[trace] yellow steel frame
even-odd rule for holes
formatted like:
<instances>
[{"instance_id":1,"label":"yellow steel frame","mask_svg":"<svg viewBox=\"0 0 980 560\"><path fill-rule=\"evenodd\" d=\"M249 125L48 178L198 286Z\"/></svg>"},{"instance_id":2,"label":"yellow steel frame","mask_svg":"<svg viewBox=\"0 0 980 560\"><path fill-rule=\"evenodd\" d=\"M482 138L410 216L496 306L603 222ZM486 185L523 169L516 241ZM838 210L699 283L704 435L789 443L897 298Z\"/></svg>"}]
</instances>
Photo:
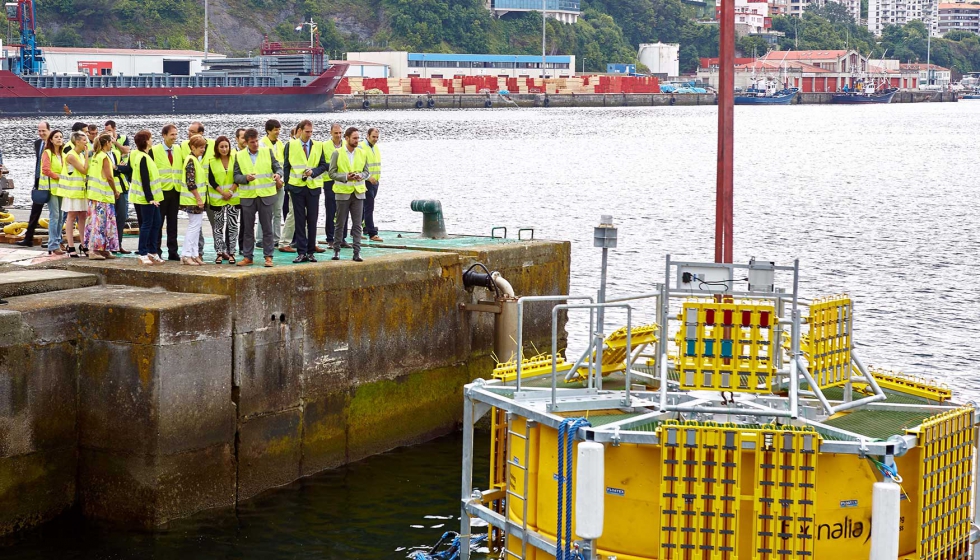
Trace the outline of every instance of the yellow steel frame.
<instances>
[{"instance_id":1,"label":"yellow steel frame","mask_svg":"<svg viewBox=\"0 0 980 560\"><path fill-rule=\"evenodd\" d=\"M777 320L774 305L751 302L716 302L712 300L685 301L679 319L682 324L676 335L678 365L681 389L700 389L757 393L769 393L776 370L773 355L777 349L773 346L773 328Z\"/></svg>"},{"instance_id":2,"label":"yellow steel frame","mask_svg":"<svg viewBox=\"0 0 980 560\"><path fill-rule=\"evenodd\" d=\"M940 386L923 379L912 377L902 373L876 368L871 368L871 372L881 388L940 402L944 402L952 398L952 391L948 387ZM855 387L865 386L865 384L855 383Z\"/></svg>"},{"instance_id":3,"label":"yellow steel frame","mask_svg":"<svg viewBox=\"0 0 980 560\"><path fill-rule=\"evenodd\" d=\"M809 336L805 338L806 345L804 349L808 358L810 372L821 389L844 385L851 379L851 362L853 311L853 301L846 295L838 295L814 300L810 305L808 322L809 326Z\"/></svg>"},{"instance_id":4,"label":"yellow steel frame","mask_svg":"<svg viewBox=\"0 0 980 560\"><path fill-rule=\"evenodd\" d=\"M550 375L552 372L552 356L549 354L543 354L529 358L522 359L521 370L522 379L529 379L545 375ZM506 382L510 382L516 380L517 374L516 361L511 361L498 364L493 371L492 378ZM567 363L563 357L559 356L555 360L557 372L564 372L570 370L573 364Z\"/></svg>"},{"instance_id":5,"label":"yellow steel frame","mask_svg":"<svg viewBox=\"0 0 980 560\"><path fill-rule=\"evenodd\" d=\"M818 453L821 438L811 427L769 426L758 430L755 457L755 492L753 560L782 560L792 558L813 558L815 541L813 537L816 493L815 484Z\"/></svg>"},{"instance_id":6,"label":"yellow steel frame","mask_svg":"<svg viewBox=\"0 0 980 560\"><path fill-rule=\"evenodd\" d=\"M660 558L676 560L736 560L738 549L738 514L740 491L740 472L738 462L744 430L733 424L722 425L707 423L667 421L658 429L662 446L660 532Z\"/></svg>"},{"instance_id":7,"label":"yellow steel frame","mask_svg":"<svg viewBox=\"0 0 980 560\"><path fill-rule=\"evenodd\" d=\"M508 436L507 431L506 410L495 407L490 410L491 428L490 470L489 479L491 490L505 491L507 486L506 475L507 444ZM488 524L488 538L491 550L500 550L503 545L503 530ZM494 511L505 515L505 499L494 500L491 506Z\"/></svg>"},{"instance_id":8,"label":"yellow steel frame","mask_svg":"<svg viewBox=\"0 0 980 560\"><path fill-rule=\"evenodd\" d=\"M964 407L931 417L909 433L917 433L922 453L920 497L921 508L918 513L918 541L917 552L919 560L967 560L970 554L971 505L972 463L974 455L975 429L973 422L974 412L973 407Z\"/></svg>"}]
</instances>

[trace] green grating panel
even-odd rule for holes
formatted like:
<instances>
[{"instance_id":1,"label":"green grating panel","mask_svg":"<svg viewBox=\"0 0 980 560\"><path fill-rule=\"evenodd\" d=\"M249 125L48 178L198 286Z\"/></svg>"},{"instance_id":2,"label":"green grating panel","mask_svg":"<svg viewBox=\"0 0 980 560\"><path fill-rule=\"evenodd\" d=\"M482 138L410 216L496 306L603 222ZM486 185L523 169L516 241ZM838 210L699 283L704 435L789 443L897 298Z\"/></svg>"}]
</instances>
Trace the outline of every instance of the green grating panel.
<instances>
[{"instance_id":1,"label":"green grating panel","mask_svg":"<svg viewBox=\"0 0 980 560\"><path fill-rule=\"evenodd\" d=\"M624 429L623 431L650 432L655 432L662 423L662 421L658 420L653 420L655 421L646 422Z\"/></svg>"},{"instance_id":2,"label":"green grating panel","mask_svg":"<svg viewBox=\"0 0 980 560\"><path fill-rule=\"evenodd\" d=\"M646 414L646 410L642 412L614 414L609 414L598 416L591 416L587 418L593 427L597 427L610 424L639 416L642 414Z\"/></svg>"},{"instance_id":3,"label":"green grating panel","mask_svg":"<svg viewBox=\"0 0 980 560\"><path fill-rule=\"evenodd\" d=\"M884 440L893 435L904 435L907 430L915 427L934 414L933 412L906 412L890 411L858 410L823 422L824 424L879 440Z\"/></svg>"},{"instance_id":4,"label":"green grating panel","mask_svg":"<svg viewBox=\"0 0 980 560\"><path fill-rule=\"evenodd\" d=\"M887 398L885 402L900 404L938 404L937 401L933 401L923 398L889 390L883 390ZM837 401L843 400L843 387L831 387L823 390L823 394L828 400ZM854 391L854 398L856 400L865 396L861 392Z\"/></svg>"}]
</instances>

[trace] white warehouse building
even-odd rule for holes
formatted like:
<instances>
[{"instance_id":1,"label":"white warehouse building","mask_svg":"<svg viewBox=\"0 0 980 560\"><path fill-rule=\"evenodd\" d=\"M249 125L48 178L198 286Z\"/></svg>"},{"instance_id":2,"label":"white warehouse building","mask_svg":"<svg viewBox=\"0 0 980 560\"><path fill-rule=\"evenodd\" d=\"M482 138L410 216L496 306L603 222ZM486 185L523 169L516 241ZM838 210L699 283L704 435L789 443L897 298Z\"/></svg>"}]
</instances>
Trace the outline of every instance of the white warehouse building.
<instances>
[{"instance_id":1,"label":"white warehouse building","mask_svg":"<svg viewBox=\"0 0 980 560\"><path fill-rule=\"evenodd\" d=\"M193 75L201 72L205 53L201 51L184 50L119 49L49 47L42 47L45 63L45 70L47 74L130 75L168 73L172 75ZM210 59L225 59L225 55L211 53L206 56ZM7 55L16 55L11 47L7 47Z\"/></svg>"}]
</instances>

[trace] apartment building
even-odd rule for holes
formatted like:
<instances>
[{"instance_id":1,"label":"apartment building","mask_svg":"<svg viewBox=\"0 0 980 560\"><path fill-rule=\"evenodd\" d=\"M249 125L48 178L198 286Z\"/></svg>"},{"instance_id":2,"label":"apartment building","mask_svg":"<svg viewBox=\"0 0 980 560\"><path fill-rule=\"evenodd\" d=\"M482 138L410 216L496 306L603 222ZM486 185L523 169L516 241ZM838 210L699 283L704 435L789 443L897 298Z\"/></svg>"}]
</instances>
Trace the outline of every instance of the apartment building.
<instances>
[{"instance_id":1,"label":"apartment building","mask_svg":"<svg viewBox=\"0 0 980 560\"><path fill-rule=\"evenodd\" d=\"M939 36L939 2L935 0L869 0L869 7L867 23L870 31L879 37L886 25L904 25L910 21L919 20L925 22L933 36Z\"/></svg>"},{"instance_id":2,"label":"apartment building","mask_svg":"<svg viewBox=\"0 0 980 560\"><path fill-rule=\"evenodd\" d=\"M968 31L976 34L980 34L980 5L963 3L944 3L939 5L938 14L939 14L938 33L944 36L948 31L959 30Z\"/></svg>"}]
</instances>

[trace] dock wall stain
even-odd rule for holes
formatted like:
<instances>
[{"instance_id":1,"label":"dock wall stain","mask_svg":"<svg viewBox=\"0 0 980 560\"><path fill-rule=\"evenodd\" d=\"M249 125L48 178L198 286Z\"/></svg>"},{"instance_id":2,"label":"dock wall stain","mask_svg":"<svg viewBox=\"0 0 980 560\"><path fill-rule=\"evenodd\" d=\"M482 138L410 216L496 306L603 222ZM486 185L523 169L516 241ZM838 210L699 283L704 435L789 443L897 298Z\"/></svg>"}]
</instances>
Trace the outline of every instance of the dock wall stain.
<instances>
[{"instance_id":1,"label":"dock wall stain","mask_svg":"<svg viewBox=\"0 0 980 560\"><path fill-rule=\"evenodd\" d=\"M205 509L230 505L305 476L400 446L421 442L455 429L462 417L461 386L492 371L492 315L461 312L459 304L487 298L486 291L464 289L461 272L477 260L502 273L521 295L568 293L570 244L536 241L477 245L457 250L391 250L358 266L316 266L267 269L140 267L126 259L103 263L72 263L72 270L98 276L99 286L19 296L0 314L0 535L37 525L76 505L88 517L147 529ZM529 346L549 347L551 334L549 306L528 308L525 336Z\"/></svg>"}]
</instances>

